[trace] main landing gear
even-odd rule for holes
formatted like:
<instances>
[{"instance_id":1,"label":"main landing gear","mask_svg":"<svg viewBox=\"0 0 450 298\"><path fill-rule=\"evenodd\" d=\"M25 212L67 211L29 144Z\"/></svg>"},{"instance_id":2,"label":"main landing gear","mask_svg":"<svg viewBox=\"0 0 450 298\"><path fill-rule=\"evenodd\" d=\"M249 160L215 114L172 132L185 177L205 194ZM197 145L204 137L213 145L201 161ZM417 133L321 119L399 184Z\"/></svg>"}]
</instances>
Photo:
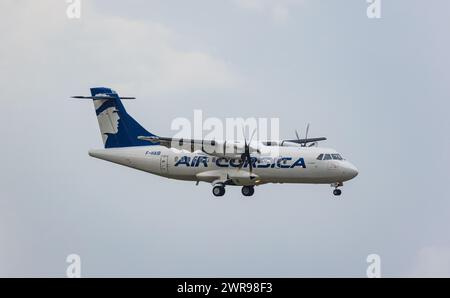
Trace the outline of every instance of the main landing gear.
<instances>
[{"instance_id":1,"label":"main landing gear","mask_svg":"<svg viewBox=\"0 0 450 298\"><path fill-rule=\"evenodd\" d=\"M243 186L242 189L242 194L247 197L253 196L254 192L254 187L252 186Z\"/></svg>"},{"instance_id":2,"label":"main landing gear","mask_svg":"<svg viewBox=\"0 0 450 298\"><path fill-rule=\"evenodd\" d=\"M341 182L337 182L339 183L334 183L330 186L336 188L333 190L333 194L336 196L340 196L342 193L343 192L339 189L337 188L343 186L343 183Z\"/></svg>"},{"instance_id":3,"label":"main landing gear","mask_svg":"<svg viewBox=\"0 0 450 298\"><path fill-rule=\"evenodd\" d=\"M214 186L212 191L214 196L218 197L222 197L225 193L225 187L222 185L217 185L215 186Z\"/></svg>"},{"instance_id":4,"label":"main landing gear","mask_svg":"<svg viewBox=\"0 0 450 298\"><path fill-rule=\"evenodd\" d=\"M225 186L220 184L214 186L212 192L215 197L220 197L224 196L225 192ZM254 187L255 186L243 186L242 188L242 192L243 196L248 197L253 196L254 192L255 192Z\"/></svg>"}]
</instances>

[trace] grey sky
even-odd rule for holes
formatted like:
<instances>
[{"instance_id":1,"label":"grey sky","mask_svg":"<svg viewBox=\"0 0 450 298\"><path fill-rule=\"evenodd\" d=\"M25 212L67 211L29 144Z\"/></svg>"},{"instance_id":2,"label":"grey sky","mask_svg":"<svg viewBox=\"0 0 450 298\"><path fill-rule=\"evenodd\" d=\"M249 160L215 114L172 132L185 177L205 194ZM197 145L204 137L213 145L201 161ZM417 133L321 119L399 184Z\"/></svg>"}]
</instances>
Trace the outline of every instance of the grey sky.
<instances>
[{"instance_id":1,"label":"grey sky","mask_svg":"<svg viewBox=\"0 0 450 298\"><path fill-rule=\"evenodd\" d=\"M449 135L450 54L450 3L444 0L422 1L383 1L381 20L371 20L366 17L366 0L336 1L315 0L145 1L83 1L81 20L67 20L65 0L24 1L2 0L0 4L0 96L2 104L0 162L0 276L65 276L67 254L76 253L82 257L82 276L365 276L367 254L377 253L381 256L383 276L450 276L450 204L447 193L450 143ZM294 129L303 129L308 122L312 123L311 134L329 137L323 145L335 148L358 167L360 175L344 187L343 198L334 199L329 186L293 185L268 185L258 188L255 199L242 200L239 188L230 189L222 200L212 199L210 186L168 180L89 158L87 150L103 146L91 103L68 100L69 95L87 94L91 86L109 86L125 96L137 96L138 100L126 103L129 112L150 131L169 136L171 120L177 117L193 118L193 109L202 109L205 117L280 117L282 137L293 137Z\"/></svg>"}]
</instances>

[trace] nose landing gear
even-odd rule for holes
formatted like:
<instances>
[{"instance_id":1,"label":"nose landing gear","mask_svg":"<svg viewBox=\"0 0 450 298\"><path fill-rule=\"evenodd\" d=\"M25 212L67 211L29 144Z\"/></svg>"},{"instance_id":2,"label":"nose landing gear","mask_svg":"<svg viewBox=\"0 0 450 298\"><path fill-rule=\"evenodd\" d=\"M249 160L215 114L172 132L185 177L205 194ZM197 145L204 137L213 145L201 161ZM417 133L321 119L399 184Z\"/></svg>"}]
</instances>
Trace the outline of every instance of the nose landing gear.
<instances>
[{"instance_id":1,"label":"nose landing gear","mask_svg":"<svg viewBox=\"0 0 450 298\"><path fill-rule=\"evenodd\" d=\"M333 190L333 194L336 196L340 196L342 193L342 191L337 187L342 187L343 185L343 183L341 182L336 182L338 183L334 183L330 186L336 188Z\"/></svg>"}]
</instances>

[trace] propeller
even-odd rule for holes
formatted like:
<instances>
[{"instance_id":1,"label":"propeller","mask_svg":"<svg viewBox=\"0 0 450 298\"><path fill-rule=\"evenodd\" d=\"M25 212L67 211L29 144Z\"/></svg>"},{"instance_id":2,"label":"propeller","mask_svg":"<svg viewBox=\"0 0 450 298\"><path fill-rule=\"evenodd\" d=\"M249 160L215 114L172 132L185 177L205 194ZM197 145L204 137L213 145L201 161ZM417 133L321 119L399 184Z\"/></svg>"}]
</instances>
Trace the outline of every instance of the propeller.
<instances>
[{"instance_id":1,"label":"propeller","mask_svg":"<svg viewBox=\"0 0 450 298\"><path fill-rule=\"evenodd\" d=\"M300 141L300 138L297 130L295 130L295 133L298 141Z\"/></svg>"},{"instance_id":2,"label":"propeller","mask_svg":"<svg viewBox=\"0 0 450 298\"><path fill-rule=\"evenodd\" d=\"M249 141L249 143L247 143L247 138L246 140L244 129L243 130L244 139L245 143L244 152L241 156L241 164L239 165L239 169L243 169L242 168L246 161L247 163L248 161L250 172L251 174L253 170L253 164L251 159L250 150L250 145L253 138L256 132L256 130L254 130Z\"/></svg>"},{"instance_id":3,"label":"propeller","mask_svg":"<svg viewBox=\"0 0 450 298\"><path fill-rule=\"evenodd\" d=\"M308 123L306 129L305 140L309 139L308 138L309 131L310 125L310 123ZM295 133L298 141L300 142L301 140L299 136L299 134L297 130L295 130ZM302 147L306 147L307 143L306 142L302 142L300 143Z\"/></svg>"},{"instance_id":4,"label":"propeller","mask_svg":"<svg viewBox=\"0 0 450 298\"><path fill-rule=\"evenodd\" d=\"M308 139L309 130L310 126L310 122L309 124L308 122L306 130L305 139L306 141ZM303 147L306 147L306 142L303 144Z\"/></svg>"}]
</instances>

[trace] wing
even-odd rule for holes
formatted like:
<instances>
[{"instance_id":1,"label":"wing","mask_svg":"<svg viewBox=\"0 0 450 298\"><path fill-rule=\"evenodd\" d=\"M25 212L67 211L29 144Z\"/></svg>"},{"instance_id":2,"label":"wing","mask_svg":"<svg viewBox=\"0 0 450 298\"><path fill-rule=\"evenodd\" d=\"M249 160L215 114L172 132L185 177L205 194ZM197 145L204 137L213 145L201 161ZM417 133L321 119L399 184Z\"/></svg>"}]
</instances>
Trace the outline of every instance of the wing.
<instances>
[{"instance_id":1,"label":"wing","mask_svg":"<svg viewBox=\"0 0 450 298\"><path fill-rule=\"evenodd\" d=\"M288 142L300 144L305 144L317 142L322 141L324 141L328 139L324 137L317 137L319 138L315 138L299 139L287 140L283 140L283 142Z\"/></svg>"},{"instance_id":2,"label":"wing","mask_svg":"<svg viewBox=\"0 0 450 298\"><path fill-rule=\"evenodd\" d=\"M206 154L218 157L236 158L240 158L245 151L246 144L242 142L207 140L184 139L164 137L152 136L139 136L138 139L150 142L154 144L158 144L165 147L188 151L191 152L201 151ZM249 151L252 153L260 153L259 149L249 144Z\"/></svg>"},{"instance_id":3,"label":"wing","mask_svg":"<svg viewBox=\"0 0 450 298\"><path fill-rule=\"evenodd\" d=\"M209 154L213 155L222 156L226 152L238 152L242 151L243 144L238 142L221 142L213 140L202 140L190 139L176 138L153 136L139 136L138 139L170 148L182 149L192 152L200 150L204 152L208 152ZM278 144L282 144L286 142L289 143L289 142L304 145L321 141L328 140L324 137L319 137L317 138L308 138L302 139L284 140ZM258 150L252 147L252 151L258 152Z\"/></svg>"},{"instance_id":4,"label":"wing","mask_svg":"<svg viewBox=\"0 0 450 298\"><path fill-rule=\"evenodd\" d=\"M170 148L182 149L187 150L193 152L199 150L205 151L204 150L205 147L214 147L219 144L213 140L201 140L189 139L171 138L167 137L149 136L150 137L145 136L141 136L137 139L150 142L154 144L158 144L165 147Z\"/></svg>"}]
</instances>

